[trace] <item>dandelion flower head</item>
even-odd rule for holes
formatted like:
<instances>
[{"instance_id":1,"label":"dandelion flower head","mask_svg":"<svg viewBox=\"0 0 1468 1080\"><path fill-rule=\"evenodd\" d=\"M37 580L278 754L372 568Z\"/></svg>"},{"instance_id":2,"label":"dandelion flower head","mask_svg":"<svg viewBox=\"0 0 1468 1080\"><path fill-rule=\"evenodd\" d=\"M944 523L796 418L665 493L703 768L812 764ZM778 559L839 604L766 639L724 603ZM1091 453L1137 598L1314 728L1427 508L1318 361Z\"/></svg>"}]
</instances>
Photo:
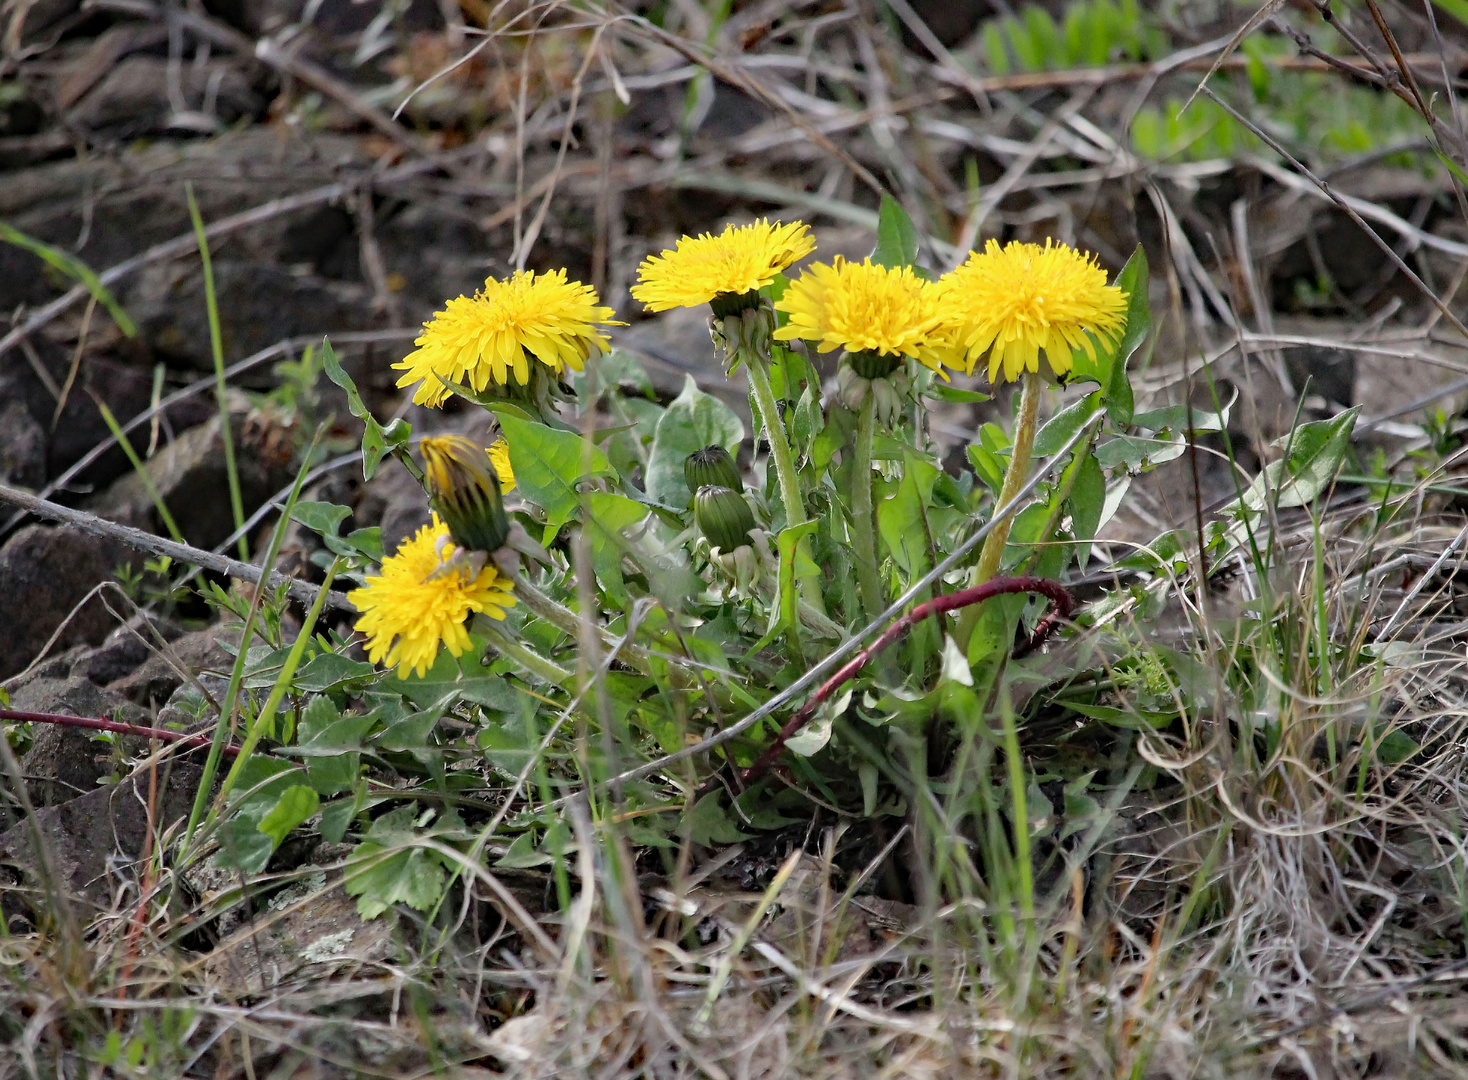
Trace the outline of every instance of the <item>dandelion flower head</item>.
<instances>
[{"instance_id":1,"label":"dandelion flower head","mask_svg":"<svg viewBox=\"0 0 1468 1080\"><path fill-rule=\"evenodd\" d=\"M473 577L461 570L435 576L441 565L441 538L448 537L448 530L435 513L432 524L424 526L383 562L380 575L366 578L366 585L347 594L361 615L355 625L366 636L369 661L396 667L399 678L406 678L410 670L423 678L443 646L457 658L471 646L465 622L472 612L503 621L506 609L516 604L508 581L490 562Z\"/></svg>"},{"instance_id":2,"label":"dandelion flower head","mask_svg":"<svg viewBox=\"0 0 1468 1080\"><path fill-rule=\"evenodd\" d=\"M508 493L516 488L515 476L512 468L507 440L502 437L491 444L487 451L492 465L499 481L502 493Z\"/></svg>"},{"instance_id":3,"label":"dandelion flower head","mask_svg":"<svg viewBox=\"0 0 1468 1080\"><path fill-rule=\"evenodd\" d=\"M972 252L965 262L940 281L940 309L970 372L987 351L990 382L1015 381L1023 371L1039 372L1039 355L1042 349L1055 376L1063 378L1072 370L1072 355L1079 347L1094 361L1097 338L1112 346L1125 326L1126 295L1119 287L1107 285L1105 271L1090 257L1066 245L1011 242L1002 248L991 238L982 253Z\"/></svg>"},{"instance_id":4,"label":"dandelion flower head","mask_svg":"<svg viewBox=\"0 0 1468 1080\"><path fill-rule=\"evenodd\" d=\"M567 279L564 268L544 273L517 270L508 280L487 279L484 288L472 297L458 296L426 322L415 344L417 348L393 368L406 372L396 384L401 388L417 383L413 402L437 408L451 394L441 378L483 391L491 385L529 384L533 362L558 375L566 369L580 371L591 351L606 352L610 339L596 327L615 324L612 309L601 305L593 287Z\"/></svg>"},{"instance_id":5,"label":"dandelion flower head","mask_svg":"<svg viewBox=\"0 0 1468 1080\"><path fill-rule=\"evenodd\" d=\"M837 256L830 265L816 263L789 286L774 307L789 316L787 324L774 332L779 340L804 339L814 341L822 354L840 348L852 353L868 352L882 355L913 357L936 371L951 353L942 332L934 286L916 275L911 267L886 267L870 262L854 263Z\"/></svg>"},{"instance_id":6,"label":"dandelion flower head","mask_svg":"<svg viewBox=\"0 0 1468 1080\"><path fill-rule=\"evenodd\" d=\"M726 296L735 297L753 293L771 283L778 274L814 250L815 242L806 224L798 221L785 224L762 219L745 226L728 226L718 235L706 233L695 237L682 237L674 248L646 258L638 268L639 283L631 288L631 295L653 312L701 305Z\"/></svg>"}]
</instances>

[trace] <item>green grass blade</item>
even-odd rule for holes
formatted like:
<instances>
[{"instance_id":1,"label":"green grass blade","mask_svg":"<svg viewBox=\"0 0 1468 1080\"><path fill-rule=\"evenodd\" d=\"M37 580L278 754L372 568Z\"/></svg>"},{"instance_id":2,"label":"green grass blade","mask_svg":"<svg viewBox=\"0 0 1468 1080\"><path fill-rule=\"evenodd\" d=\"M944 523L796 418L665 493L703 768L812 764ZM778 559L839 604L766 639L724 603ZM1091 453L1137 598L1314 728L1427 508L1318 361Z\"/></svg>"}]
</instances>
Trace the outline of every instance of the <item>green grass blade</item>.
<instances>
[{"instance_id":1,"label":"green grass blade","mask_svg":"<svg viewBox=\"0 0 1468 1080\"><path fill-rule=\"evenodd\" d=\"M185 186L192 224L198 241L205 286L207 314L210 333L212 358L216 375L216 395L221 424L221 433L232 508L236 530L242 530L244 525L244 510L234 450L227 397L222 338L211 259L205 227L190 183ZM239 559L249 561L248 538L242 534L238 540Z\"/></svg>"},{"instance_id":2,"label":"green grass blade","mask_svg":"<svg viewBox=\"0 0 1468 1080\"><path fill-rule=\"evenodd\" d=\"M97 406L107 426L128 458L154 504L164 525L172 539L178 543L186 543L176 522L161 495L150 473L123 431L121 426L105 402L99 398L95 398Z\"/></svg>"},{"instance_id":3,"label":"green grass blade","mask_svg":"<svg viewBox=\"0 0 1468 1080\"><path fill-rule=\"evenodd\" d=\"M93 298L105 307L122 333L129 338L136 336L136 325L95 273L85 263L68 253L59 250L5 223L0 221L0 240L30 252L87 288Z\"/></svg>"}]
</instances>

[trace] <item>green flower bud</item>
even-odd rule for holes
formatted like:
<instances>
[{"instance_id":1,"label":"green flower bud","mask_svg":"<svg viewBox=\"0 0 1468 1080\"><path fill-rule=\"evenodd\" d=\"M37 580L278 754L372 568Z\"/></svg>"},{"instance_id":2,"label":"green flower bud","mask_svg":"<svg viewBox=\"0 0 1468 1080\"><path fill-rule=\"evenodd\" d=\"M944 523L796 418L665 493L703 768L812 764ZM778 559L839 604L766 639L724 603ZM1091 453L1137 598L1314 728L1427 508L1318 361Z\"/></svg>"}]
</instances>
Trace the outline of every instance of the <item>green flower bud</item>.
<instances>
[{"instance_id":1,"label":"green flower bud","mask_svg":"<svg viewBox=\"0 0 1468 1080\"><path fill-rule=\"evenodd\" d=\"M856 374L863 378L875 380L887 377L903 365L903 357L897 354L885 354L875 351L858 351L846 353L846 359Z\"/></svg>"},{"instance_id":2,"label":"green flower bud","mask_svg":"<svg viewBox=\"0 0 1468 1080\"><path fill-rule=\"evenodd\" d=\"M693 501L695 521L712 547L729 552L749 543L749 533L756 527L753 514L743 495L739 492L726 487L706 485L697 490Z\"/></svg>"},{"instance_id":3,"label":"green flower bud","mask_svg":"<svg viewBox=\"0 0 1468 1080\"><path fill-rule=\"evenodd\" d=\"M729 453L722 446L710 445L689 455L685 460L684 467L685 479L690 492L695 493L705 486L712 486L728 488L741 493L745 488L738 469Z\"/></svg>"},{"instance_id":4,"label":"green flower bud","mask_svg":"<svg viewBox=\"0 0 1468 1080\"><path fill-rule=\"evenodd\" d=\"M423 438L420 445L425 464L425 472L431 504L448 527L455 545L471 551L494 552L505 544L510 525L502 504L500 484L487 450L461 435Z\"/></svg>"},{"instance_id":5,"label":"green flower bud","mask_svg":"<svg viewBox=\"0 0 1468 1080\"><path fill-rule=\"evenodd\" d=\"M749 310L757 309L762 305L763 299L758 289L743 293L722 293L715 296L710 300L710 306L715 319L722 320L733 315L740 315Z\"/></svg>"}]
</instances>

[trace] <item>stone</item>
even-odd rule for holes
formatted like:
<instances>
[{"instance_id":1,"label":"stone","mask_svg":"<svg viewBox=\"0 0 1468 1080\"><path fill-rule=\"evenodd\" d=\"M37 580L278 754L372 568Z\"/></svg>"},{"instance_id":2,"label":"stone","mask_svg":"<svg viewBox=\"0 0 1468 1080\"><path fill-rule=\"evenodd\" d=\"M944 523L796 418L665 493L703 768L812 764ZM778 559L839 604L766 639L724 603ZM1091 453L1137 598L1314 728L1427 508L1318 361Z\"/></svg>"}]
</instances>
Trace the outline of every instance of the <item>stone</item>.
<instances>
[{"instance_id":1,"label":"stone","mask_svg":"<svg viewBox=\"0 0 1468 1080\"><path fill-rule=\"evenodd\" d=\"M45 431L33 417L23 402L11 399L0 411L0 479L12 485L35 489L43 485L46 477L47 435Z\"/></svg>"},{"instance_id":2,"label":"stone","mask_svg":"<svg viewBox=\"0 0 1468 1080\"><path fill-rule=\"evenodd\" d=\"M96 645L106 637L115 623L98 597L85 598L97 584L112 579L119 566L138 567L142 561L138 553L112 539L91 535L73 526L30 525L17 531L0 549L0 649L0 679L24 670L58 628L67 623L54 649L64 650L78 644Z\"/></svg>"},{"instance_id":3,"label":"stone","mask_svg":"<svg viewBox=\"0 0 1468 1080\"><path fill-rule=\"evenodd\" d=\"M147 744L142 739L123 739L121 746L109 745L96 730L52 724L36 723L32 744L21 760L28 794L34 806L54 806L95 790L99 780L113 773L121 762L121 751L141 752ZM13 694L11 707L21 711L50 713L146 724L148 717L120 696L81 678L58 679L40 678L28 682Z\"/></svg>"},{"instance_id":4,"label":"stone","mask_svg":"<svg viewBox=\"0 0 1468 1080\"><path fill-rule=\"evenodd\" d=\"M203 749L165 758L155 765L137 770L115 785L101 787L63 803L38 809L33 826L40 830L47 867L70 898L105 910L122 877L130 881L146 846L149 824L150 784L156 782L152 827L161 834L186 820L202 773ZM10 863L33 877L40 876L31 823L23 821L0 835L0 862Z\"/></svg>"},{"instance_id":5,"label":"stone","mask_svg":"<svg viewBox=\"0 0 1468 1080\"><path fill-rule=\"evenodd\" d=\"M86 130L124 139L172 129L205 132L217 131L245 117L259 117L266 104L242 68L231 59L213 59L201 66L193 63L178 66L177 84L171 93L168 59L146 55L131 55L115 64L70 112L71 122Z\"/></svg>"},{"instance_id":6,"label":"stone","mask_svg":"<svg viewBox=\"0 0 1468 1080\"><path fill-rule=\"evenodd\" d=\"M150 658L156 651L156 633L161 634L166 641L172 641L180 636L182 629L168 620L153 618L147 620L151 628L143 625L144 617L136 616L125 625L118 627L95 649L89 650L69 667L69 675L86 679L100 686L106 686L130 674Z\"/></svg>"},{"instance_id":7,"label":"stone","mask_svg":"<svg viewBox=\"0 0 1468 1080\"><path fill-rule=\"evenodd\" d=\"M158 451L145 465L160 497L173 515L187 543L209 550L222 543L235 529L220 420L217 416L186 432ZM247 419L240 411L230 414L235 460L245 514L250 513L294 478L290 463L263 457L253 451L256 439L246 439ZM119 480L98 501L94 509L104 517L161 534L166 530L143 478L133 471Z\"/></svg>"},{"instance_id":8,"label":"stone","mask_svg":"<svg viewBox=\"0 0 1468 1080\"><path fill-rule=\"evenodd\" d=\"M134 671L112 685L111 689L126 699L144 707L153 707L167 702L186 681L170 658L161 653L154 653ZM221 632L217 627L185 634L173 641L170 648L177 661L192 674L208 671L228 673L233 665L233 657L218 643Z\"/></svg>"}]
</instances>

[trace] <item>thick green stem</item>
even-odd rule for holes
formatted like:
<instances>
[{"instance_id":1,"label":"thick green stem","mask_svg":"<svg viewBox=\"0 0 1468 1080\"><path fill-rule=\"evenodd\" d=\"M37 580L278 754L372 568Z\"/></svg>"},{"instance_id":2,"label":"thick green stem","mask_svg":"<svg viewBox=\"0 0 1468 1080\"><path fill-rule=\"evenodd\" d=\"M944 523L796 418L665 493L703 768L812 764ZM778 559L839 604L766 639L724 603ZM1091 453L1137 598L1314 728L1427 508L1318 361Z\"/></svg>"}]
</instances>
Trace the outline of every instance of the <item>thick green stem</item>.
<instances>
[{"instance_id":1,"label":"thick green stem","mask_svg":"<svg viewBox=\"0 0 1468 1080\"><path fill-rule=\"evenodd\" d=\"M1020 407L1012 448L1010 462L1004 477L996 507L1004 507L1014 500L1027 479L1037 425L1039 403L1043 390L1043 381L1037 373L1025 372L1022 388ZM986 539L974 576L973 585L983 584L993 578L998 572L1013 520L1012 514L997 525Z\"/></svg>"},{"instance_id":2,"label":"thick green stem","mask_svg":"<svg viewBox=\"0 0 1468 1080\"><path fill-rule=\"evenodd\" d=\"M1037 373L1025 372L1019 411L1009 462L995 506L999 510L1014 501L1027 479L1037 427L1039 403L1043 392L1043 381ZM971 586L981 585L992 579L999 571L1014 517L1010 515L1000 522L988 535L970 581ZM974 605L966 609L959 622L956 641L966 650L984 605Z\"/></svg>"},{"instance_id":3,"label":"thick green stem","mask_svg":"<svg viewBox=\"0 0 1468 1080\"><path fill-rule=\"evenodd\" d=\"M572 689L573 674L524 646L499 627L486 620L481 620L478 627L492 647L540 679L567 689Z\"/></svg>"},{"instance_id":4,"label":"thick green stem","mask_svg":"<svg viewBox=\"0 0 1468 1080\"><path fill-rule=\"evenodd\" d=\"M797 471L768 376L768 357L753 354L754 350L748 350L748 354L742 358L760 413L775 464L782 501L785 507L787 528L800 525L808 520L803 502ZM826 613L819 574L807 574L800 577L802 598L822 615ZM810 547L807 539L802 538L796 550L810 559Z\"/></svg>"},{"instance_id":5,"label":"thick green stem","mask_svg":"<svg viewBox=\"0 0 1468 1080\"><path fill-rule=\"evenodd\" d=\"M875 394L869 391L858 412L851 477L852 545L856 560L859 591L864 612L863 621L876 617L886 607L876 556L876 523L873 511L872 488L872 453L875 430Z\"/></svg>"}]
</instances>

